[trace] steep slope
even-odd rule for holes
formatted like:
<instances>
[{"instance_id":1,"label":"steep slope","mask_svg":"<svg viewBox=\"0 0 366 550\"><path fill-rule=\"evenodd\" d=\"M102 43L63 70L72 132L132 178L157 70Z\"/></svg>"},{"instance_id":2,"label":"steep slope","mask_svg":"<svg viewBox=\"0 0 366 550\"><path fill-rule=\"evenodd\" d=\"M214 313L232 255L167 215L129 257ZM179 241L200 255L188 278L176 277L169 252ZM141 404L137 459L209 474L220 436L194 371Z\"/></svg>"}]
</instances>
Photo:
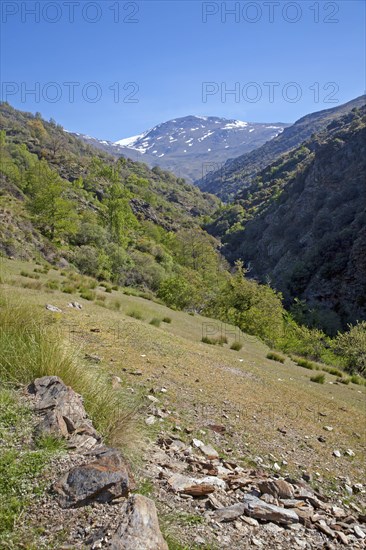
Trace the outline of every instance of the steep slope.
<instances>
[{"instance_id":1,"label":"steep slope","mask_svg":"<svg viewBox=\"0 0 366 550\"><path fill-rule=\"evenodd\" d=\"M63 178L71 182L86 176L92 160L96 158L111 165L115 165L115 158L99 149L87 144L82 140L71 134L64 131L62 127L53 121L47 122L39 115L18 111L6 103L0 103L0 131L5 131L9 141L17 145L24 144L29 152L47 161L59 174ZM127 160L123 164L123 178L127 179L130 175L135 175L148 181L148 190L135 187L134 191L141 200L150 193L154 195L152 202L158 205L163 215L174 224L171 216L174 210L174 220L179 224L184 218L187 220L192 216L210 215L219 202L215 197L199 191L195 186L185 183L182 179L158 168L151 170L143 163ZM103 193L103 181L101 177L99 183L94 191L100 198Z\"/></svg>"},{"instance_id":2,"label":"steep slope","mask_svg":"<svg viewBox=\"0 0 366 550\"><path fill-rule=\"evenodd\" d=\"M258 172L281 155L297 147L314 133L321 131L333 120L356 108L365 104L366 96L361 96L351 101L338 107L317 112L307 115L285 130L275 138L249 153L242 151L241 157L229 159L219 170L206 174L197 184L201 190L215 194L224 200L232 200L238 192L248 186L255 178Z\"/></svg>"},{"instance_id":3,"label":"steep slope","mask_svg":"<svg viewBox=\"0 0 366 550\"><path fill-rule=\"evenodd\" d=\"M121 285L134 286L150 292L156 292L164 280L179 275L205 287L203 266L199 275L194 265L191 269L183 251L186 233L203 246L206 256L212 254L212 261L219 264L223 261L217 251L219 243L200 229L202 221L213 214L218 205L218 199L202 192L182 179L158 168L150 169L144 164L123 158L118 160L70 135L54 122L46 122L38 115L17 111L7 104L1 104L0 109L0 255L18 258L43 260L64 265L71 264L82 273Z\"/></svg>"},{"instance_id":4,"label":"steep slope","mask_svg":"<svg viewBox=\"0 0 366 550\"><path fill-rule=\"evenodd\" d=\"M239 195L236 206L221 213L218 220L208 228L217 236L222 235L226 217L236 216L237 226L228 230L223 237L227 257L231 259L242 258L250 267L250 275L263 281L269 279L276 289L282 291L288 306L297 297L307 302L303 312L310 322L318 323L331 332L349 323L366 318L366 107L364 106L331 123L326 130L314 136L295 151L283 156L260 173L253 184ZM316 313L310 314L308 309L315 309Z\"/></svg>"},{"instance_id":5,"label":"steep slope","mask_svg":"<svg viewBox=\"0 0 366 550\"><path fill-rule=\"evenodd\" d=\"M84 141L115 156L120 155L145 162L150 166L157 166L172 171L177 175L190 181L194 181L218 168L228 159L250 151L279 135L289 125L282 123L252 123L216 117L187 116L162 123L140 135L119 140L114 143L103 140L98 140L89 136L77 135Z\"/></svg>"}]
</instances>

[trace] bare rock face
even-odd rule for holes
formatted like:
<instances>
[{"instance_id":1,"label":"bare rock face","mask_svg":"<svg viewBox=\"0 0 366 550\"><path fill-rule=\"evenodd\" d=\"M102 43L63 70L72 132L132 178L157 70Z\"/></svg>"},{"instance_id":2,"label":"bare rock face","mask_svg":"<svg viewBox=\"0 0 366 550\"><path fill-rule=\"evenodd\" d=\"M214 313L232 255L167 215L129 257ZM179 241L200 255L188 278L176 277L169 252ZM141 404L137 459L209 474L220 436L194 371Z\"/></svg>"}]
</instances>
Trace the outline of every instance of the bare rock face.
<instances>
[{"instance_id":1,"label":"bare rock face","mask_svg":"<svg viewBox=\"0 0 366 550\"><path fill-rule=\"evenodd\" d=\"M46 376L35 380L28 388L29 393L35 395L35 409L42 417L40 422L37 427L37 432L40 434L44 433L57 435L65 438L68 442L69 447L75 447L79 450L87 450L93 448L96 443L100 441L100 437L94 428L86 413L81 396L76 393L69 387L65 385L59 377L55 376Z\"/></svg>"},{"instance_id":2,"label":"bare rock face","mask_svg":"<svg viewBox=\"0 0 366 550\"><path fill-rule=\"evenodd\" d=\"M110 550L168 550L168 546L163 537L160 530L155 505L152 500L139 494L134 494L123 505L121 511L122 520L120 524L112 538L110 545Z\"/></svg>"},{"instance_id":3,"label":"bare rock face","mask_svg":"<svg viewBox=\"0 0 366 550\"><path fill-rule=\"evenodd\" d=\"M267 503L253 495L247 494L244 498L244 505L245 513L249 516L256 519L273 522L281 524L299 523L299 516L292 510L287 509Z\"/></svg>"},{"instance_id":4,"label":"bare rock face","mask_svg":"<svg viewBox=\"0 0 366 550\"><path fill-rule=\"evenodd\" d=\"M59 494L59 501L62 507L77 507L89 504L94 501L98 502L107 503L119 497L127 497L132 484L130 482L128 466L117 450L107 448L97 455L97 459L84 465L74 467L65 474L59 481L55 483L53 488Z\"/></svg>"}]
</instances>

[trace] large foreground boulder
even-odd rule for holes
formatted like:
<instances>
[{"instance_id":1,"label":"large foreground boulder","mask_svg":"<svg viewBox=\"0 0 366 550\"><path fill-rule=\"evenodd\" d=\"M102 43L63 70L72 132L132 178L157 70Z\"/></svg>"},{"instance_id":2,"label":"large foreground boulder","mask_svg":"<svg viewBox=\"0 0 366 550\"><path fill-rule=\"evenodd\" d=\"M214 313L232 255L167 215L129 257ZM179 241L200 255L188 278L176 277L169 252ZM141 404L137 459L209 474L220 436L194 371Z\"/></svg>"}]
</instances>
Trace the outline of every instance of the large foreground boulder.
<instances>
[{"instance_id":1,"label":"large foreground boulder","mask_svg":"<svg viewBox=\"0 0 366 550\"><path fill-rule=\"evenodd\" d=\"M64 384L60 378L56 376L46 376L35 380L28 388L29 393L35 395L35 409L41 416L41 420L37 427L38 434L44 433L57 435L66 439L69 447L73 447L79 450L87 450L93 448L101 439L88 418L83 404L82 397Z\"/></svg>"},{"instance_id":2,"label":"large foreground boulder","mask_svg":"<svg viewBox=\"0 0 366 550\"><path fill-rule=\"evenodd\" d=\"M131 479L128 465L117 450L106 448L98 454L96 460L83 465L74 467L64 474L60 480L54 484L53 488L59 496L59 501L62 507L80 507L95 502L108 503L120 497L127 497L131 488L135 488Z\"/></svg>"},{"instance_id":3,"label":"large foreground boulder","mask_svg":"<svg viewBox=\"0 0 366 550\"><path fill-rule=\"evenodd\" d=\"M122 520L120 524L112 538L110 545L110 550L168 550L168 546L161 533L159 526L157 514L154 502L150 499L138 494L134 494L123 505L121 511Z\"/></svg>"}]
</instances>

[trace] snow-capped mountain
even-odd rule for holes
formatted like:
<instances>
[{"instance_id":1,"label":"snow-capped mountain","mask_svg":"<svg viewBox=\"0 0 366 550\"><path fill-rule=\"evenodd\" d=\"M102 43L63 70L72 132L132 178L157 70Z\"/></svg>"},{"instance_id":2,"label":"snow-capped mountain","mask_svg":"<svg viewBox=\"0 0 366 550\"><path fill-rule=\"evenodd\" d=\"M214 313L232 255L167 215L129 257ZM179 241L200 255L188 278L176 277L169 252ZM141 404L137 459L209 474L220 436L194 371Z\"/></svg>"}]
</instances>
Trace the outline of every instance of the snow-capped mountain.
<instances>
[{"instance_id":1,"label":"snow-capped mountain","mask_svg":"<svg viewBox=\"0 0 366 550\"><path fill-rule=\"evenodd\" d=\"M114 155L120 155L144 162L151 166L159 166L191 181L197 180L209 172L216 170L228 159L241 155L258 147L280 134L288 124L280 123L253 123L216 117L192 116L187 116L165 122L139 135L122 139L115 142L103 141L87 136L78 136L86 141Z\"/></svg>"}]
</instances>

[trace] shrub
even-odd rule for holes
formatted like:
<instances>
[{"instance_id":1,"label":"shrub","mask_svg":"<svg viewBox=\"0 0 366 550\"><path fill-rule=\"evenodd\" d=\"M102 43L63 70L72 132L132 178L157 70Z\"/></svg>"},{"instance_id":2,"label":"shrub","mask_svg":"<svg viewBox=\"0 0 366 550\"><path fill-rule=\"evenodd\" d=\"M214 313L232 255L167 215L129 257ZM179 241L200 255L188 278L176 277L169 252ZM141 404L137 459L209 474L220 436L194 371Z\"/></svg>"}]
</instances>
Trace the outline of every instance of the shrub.
<instances>
[{"instance_id":1,"label":"shrub","mask_svg":"<svg viewBox=\"0 0 366 550\"><path fill-rule=\"evenodd\" d=\"M22 270L20 273L21 276L33 279L40 279L40 275L27 272L27 271Z\"/></svg>"},{"instance_id":2,"label":"shrub","mask_svg":"<svg viewBox=\"0 0 366 550\"><path fill-rule=\"evenodd\" d=\"M163 317L162 322L169 324L172 323L172 319L169 317Z\"/></svg>"},{"instance_id":3,"label":"shrub","mask_svg":"<svg viewBox=\"0 0 366 550\"><path fill-rule=\"evenodd\" d=\"M155 326L155 327L159 327L161 323L161 319L157 318L153 318L150 322L149 324Z\"/></svg>"},{"instance_id":4,"label":"shrub","mask_svg":"<svg viewBox=\"0 0 366 550\"><path fill-rule=\"evenodd\" d=\"M236 262L237 271L234 276L227 280L218 293L212 298L204 309L204 313L209 316L238 327L244 332L257 336L271 346L276 345L284 335L284 324L283 320L284 312L280 295L266 285L259 285L256 281L247 279L245 275L245 270L241 262Z\"/></svg>"},{"instance_id":5,"label":"shrub","mask_svg":"<svg viewBox=\"0 0 366 550\"><path fill-rule=\"evenodd\" d=\"M243 347L241 343L237 341L235 341L235 343L234 341L230 347L230 349L237 351L240 351L242 348Z\"/></svg>"},{"instance_id":6,"label":"shrub","mask_svg":"<svg viewBox=\"0 0 366 550\"><path fill-rule=\"evenodd\" d=\"M347 370L352 373L366 374L366 321L363 321L353 326L349 325L349 329L348 332L342 333L338 333L337 337L334 339L333 346L336 353L344 358Z\"/></svg>"},{"instance_id":7,"label":"shrub","mask_svg":"<svg viewBox=\"0 0 366 550\"><path fill-rule=\"evenodd\" d=\"M135 319L140 320L144 320L144 317L142 313L138 310L129 310L131 311L127 312L127 315Z\"/></svg>"},{"instance_id":8,"label":"shrub","mask_svg":"<svg viewBox=\"0 0 366 550\"><path fill-rule=\"evenodd\" d=\"M311 381L316 383L323 384L324 384L325 380L325 375L323 374L318 374L310 378Z\"/></svg>"},{"instance_id":9,"label":"shrub","mask_svg":"<svg viewBox=\"0 0 366 550\"><path fill-rule=\"evenodd\" d=\"M322 331L315 329L311 329L305 326L297 324L289 314L284 314L285 324L285 328L283 337L278 342L276 346L282 351L286 353L292 353L316 360L321 360L323 356L327 354L328 351L324 344L330 341Z\"/></svg>"},{"instance_id":10,"label":"shrub","mask_svg":"<svg viewBox=\"0 0 366 550\"><path fill-rule=\"evenodd\" d=\"M351 382L357 385L366 385L366 380L358 375L356 374L354 374L350 376L350 378Z\"/></svg>"},{"instance_id":11,"label":"shrub","mask_svg":"<svg viewBox=\"0 0 366 550\"><path fill-rule=\"evenodd\" d=\"M222 345L229 342L226 336L221 336L216 338L212 338L205 336L206 337L202 337L201 341L204 343L211 345Z\"/></svg>"},{"instance_id":12,"label":"shrub","mask_svg":"<svg viewBox=\"0 0 366 550\"><path fill-rule=\"evenodd\" d=\"M217 344L217 340L214 338L210 338L206 336L204 337L202 337L201 341L204 343L211 345L215 345Z\"/></svg>"},{"instance_id":13,"label":"shrub","mask_svg":"<svg viewBox=\"0 0 366 550\"><path fill-rule=\"evenodd\" d=\"M340 378L336 378L338 379L336 381L343 384L348 385L350 383L351 379L348 377L344 378L344 377Z\"/></svg>"},{"instance_id":14,"label":"shrub","mask_svg":"<svg viewBox=\"0 0 366 550\"><path fill-rule=\"evenodd\" d=\"M97 249L91 246L87 245L83 245L75 249L73 253L72 261L77 267L81 273L92 276L96 277L98 275L99 267L99 254Z\"/></svg>"},{"instance_id":15,"label":"shrub","mask_svg":"<svg viewBox=\"0 0 366 550\"><path fill-rule=\"evenodd\" d=\"M318 370L318 366L313 362L306 359L300 358L296 358L295 361L297 365L310 370Z\"/></svg>"},{"instance_id":16,"label":"shrub","mask_svg":"<svg viewBox=\"0 0 366 550\"><path fill-rule=\"evenodd\" d=\"M191 284L183 276L175 275L164 280L160 285L157 295L161 299L169 306L179 309L183 309L189 305L190 305L195 294L195 290Z\"/></svg>"},{"instance_id":17,"label":"shrub","mask_svg":"<svg viewBox=\"0 0 366 550\"><path fill-rule=\"evenodd\" d=\"M322 366L321 369L326 372L332 375L337 376L340 378L344 377L343 376L343 372L337 368L331 367Z\"/></svg>"},{"instance_id":18,"label":"shrub","mask_svg":"<svg viewBox=\"0 0 366 550\"><path fill-rule=\"evenodd\" d=\"M54 290L58 290L59 286L59 285L57 280L48 280L46 284L46 288L48 288Z\"/></svg>"},{"instance_id":19,"label":"shrub","mask_svg":"<svg viewBox=\"0 0 366 550\"><path fill-rule=\"evenodd\" d=\"M269 352L266 357L268 359L272 360L282 363L286 362L285 361L285 357L277 353L273 352Z\"/></svg>"},{"instance_id":20,"label":"shrub","mask_svg":"<svg viewBox=\"0 0 366 550\"><path fill-rule=\"evenodd\" d=\"M94 301L96 297L96 292L92 290L88 289L86 289L81 292L80 293L81 298L82 298L89 301Z\"/></svg>"},{"instance_id":21,"label":"shrub","mask_svg":"<svg viewBox=\"0 0 366 550\"><path fill-rule=\"evenodd\" d=\"M61 287L62 292L69 294L71 294L76 293L77 289L78 288L74 285L70 284L63 284L62 289Z\"/></svg>"}]
</instances>

